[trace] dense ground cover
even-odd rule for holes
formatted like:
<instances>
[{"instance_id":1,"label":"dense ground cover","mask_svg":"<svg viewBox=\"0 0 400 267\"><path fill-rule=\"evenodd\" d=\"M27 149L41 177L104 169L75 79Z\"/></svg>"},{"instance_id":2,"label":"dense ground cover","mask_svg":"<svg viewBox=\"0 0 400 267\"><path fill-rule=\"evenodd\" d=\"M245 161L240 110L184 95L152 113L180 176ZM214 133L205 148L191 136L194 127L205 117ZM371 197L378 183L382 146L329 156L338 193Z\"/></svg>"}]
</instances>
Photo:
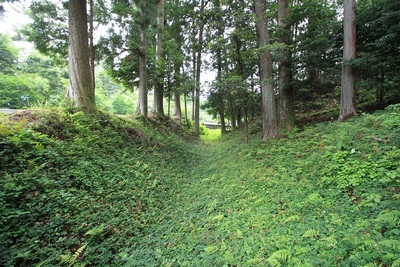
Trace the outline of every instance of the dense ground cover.
<instances>
[{"instance_id":1,"label":"dense ground cover","mask_svg":"<svg viewBox=\"0 0 400 267\"><path fill-rule=\"evenodd\" d=\"M120 265L122 261L121 251L135 243L139 243L152 221L157 220L159 212L166 204L163 199L169 199L175 185L184 178L181 170L193 165L187 143L178 135L172 134L172 129L182 136L186 134L170 122L145 121L124 120L106 115L100 115L88 118L82 113L68 113L54 111L48 114L42 113L25 113L8 118L1 116L0 137L1 179L0 192L0 266L48 266L73 265L101 266Z\"/></svg>"},{"instance_id":2,"label":"dense ground cover","mask_svg":"<svg viewBox=\"0 0 400 267\"><path fill-rule=\"evenodd\" d=\"M249 144L244 144L242 133L238 132L213 140L209 138L201 143L188 143L168 132L174 124L165 127L152 123L124 120L103 116L89 119L81 114L56 114L37 117L30 130L24 122L11 122L3 117L0 135L1 157L0 228L0 265L16 266L36 265L137 266L400 266L400 106L391 106L385 111L370 115L364 115L345 123L332 122L319 124L294 131L291 135L262 144L259 133L251 138Z\"/></svg>"}]
</instances>

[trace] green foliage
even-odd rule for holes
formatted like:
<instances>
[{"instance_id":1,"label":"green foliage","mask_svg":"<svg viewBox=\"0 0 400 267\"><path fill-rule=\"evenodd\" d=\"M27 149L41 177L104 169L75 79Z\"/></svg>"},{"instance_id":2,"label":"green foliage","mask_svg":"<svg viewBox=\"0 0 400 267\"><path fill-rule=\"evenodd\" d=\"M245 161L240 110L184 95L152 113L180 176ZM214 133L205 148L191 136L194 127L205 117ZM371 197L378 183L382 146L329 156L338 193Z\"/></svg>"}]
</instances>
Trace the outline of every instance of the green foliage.
<instances>
[{"instance_id":1,"label":"green foliage","mask_svg":"<svg viewBox=\"0 0 400 267\"><path fill-rule=\"evenodd\" d=\"M49 1L35 1L30 4L30 8L28 14L32 20L32 22L24 27L21 32L27 37L28 41L35 43L35 48L40 52L51 57L59 63L66 64L68 56L68 36L67 11L64 4L56 4Z\"/></svg>"},{"instance_id":2,"label":"green foliage","mask_svg":"<svg viewBox=\"0 0 400 267\"><path fill-rule=\"evenodd\" d=\"M16 64L18 56L18 50L12 43L12 41L10 37L6 35L2 34L0 34L0 73L5 74L13 74L16 70Z\"/></svg>"},{"instance_id":3,"label":"green foliage","mask_svg":"<svg viewBox=\"0 0 400 267\"><path fill-rule=\"evenodd\" d=\"M68 74L64 68L56 66L51 59L36 52L33 52L25 59L18 58L18 49L12 43L10 38L0 34L0 40L2 44L0 48L0 66L2 70L0 74L0 107L22 109L34 105L47 105L54 106L65 94L65 90L68 85Z\"/></svg>"},{"instance_id":4,"label":"green foliage","mask_svg":"<svg viewBox=\"0 0 400 267\"><path fill-rule=\"evenodd\" d=\"M173 135L164 135L151 124L143 124L137 121L125 120L101 114L91 118L82 113L65 113L57 110L50 112L24 112L9 119L1 116L0 155L2 162L0 169L0 228L0 265L5 266L58 266L62 264L72 266L95 265L105 266L120 261L119 253L130 244L138 242L147 234L148 225L152 224L165 204L161 198L170 198L176 185L171 182L180 175L190 157L190 153L179 138Z\"/></svg>"},{"instance_id":5,"label":"green foliage","mask_svg":"<svg viewBox=\"0 0 400 267\"><path fill-rule=\"evenodd\" d=\"M399 97L398 91L400 80L397 74L397 66L400 59L397 52L400 44L400 29L397 23L400 18L400 5L399 1L393 0L378 0L374 1L364 0L360 0L357 4L357 50L358 58L354 63L361 75L363 82L360 84L361 90L369 91L371 96L375 94L375 101L381 101Z\"/></svg>"},{"instance_id":6,"label":"green foliage","mask_svg":"<svg viewBox=\"0 0 400 267\"><path fill-rule=\"evenodd\" d=\"M58 104L61 98L64 98L66 89L69 85L69 76L67 68L58 66L55 63L51 58L43 55L33 50L28 56L21 65L21 72L26 73L34 74L39 76L46 80L48 84L48 89L46 90L39 91L40 97L45 101L47 105L52 106Z\"/></svg>"},{"instance_id":7,"label":"green foliage","mask_svg":"<svg viewBox=\"0 0 400 267\"><path fill-rule=\"evenodd\" d=\"M102 114L88 117L82 113L68 113L57 111L45 114L27 113L7 119L1 116L0 133L0 156L3 164L0 168L0 240L0 265L23 266L38 264L44 266L80 266L303 266L399 266L400 250L400 217L399 206L400 148L397 142L398 106L392 106L386 110L372 115L364 115L344 123L332 122L299 129L287 137L263 143L258 133L245 144L241 132L235 132L201 143L186 143L169 132L176 127L171 122L154 120L132 121Z\"/></svg>"},{"instance_id":8,"label":"green foliage","mask_svg":"<svg viewBox=\"0 0 400 267\"><path fill-rule=\"evenodd\" d=\"M0 92L0 107L15 108L17 109L27 107L37 102L44 102L44 95L48 92L49 88L48 80L34 74L22 74L13 76L0 74L0 86L2 89Z\"/></svg>"},{"instance_id":9,"label":"green foliage","mask_svg":"<svg viewBox=\"0 0 400 267\"><path fill-rule=\"evenodd\" d=\"M85 265L78 264L78 258L80 257L87 245L87 243L86 243L76 250L72 256L72 254L62 255L60 256L61 260L60 263L63 264L68 264L68 266L83 266Z\"/></svg>"}]
</instances>

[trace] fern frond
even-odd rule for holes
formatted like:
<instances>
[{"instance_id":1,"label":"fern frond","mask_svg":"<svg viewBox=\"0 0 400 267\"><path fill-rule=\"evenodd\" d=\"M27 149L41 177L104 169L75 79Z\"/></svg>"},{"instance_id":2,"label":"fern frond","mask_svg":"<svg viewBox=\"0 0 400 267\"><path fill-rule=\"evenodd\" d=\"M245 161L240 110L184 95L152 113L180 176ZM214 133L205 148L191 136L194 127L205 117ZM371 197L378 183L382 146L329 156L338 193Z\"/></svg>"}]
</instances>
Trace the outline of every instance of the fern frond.
<instances>
[{"instance_id":1,"label":"fern frond","mask_svg":"<svg viewBox=\"0 0 400 267\"><path fill-rule=\"evenodd\" d=\"M73 264L72 258L74 257L69 253L65 255L62 255L60 256L61 260L60 259L61 264L68 264L70 266L72 262Z\"/></svg>"},{"instance_id":2,"label":"fern frond","mask_svg":"<svg viewBox=\"0 0 400 267\"><path fill-rule=\"evenodd\" d=\"M65 255L61 255L60 258L61 258L60 262L63 264L68 264L69 267L78 265L77 260L79 257L83 252L87 245L87 243L85 244L76 250L74 254L69 253Z\"/></svg>"},{"instance_id":3,"label":"fern frond","mask_svg":"<svg viewBox=\"0 0 400 267\"><path fill-rule=\"evenodd\" d=\"M103 224L99 225L99 226L92 229L86 232L85 235L94 236L98 236L103 232L104 228L104 224Z\"/></svg>"},{"instance_id":4,"label":"fern frond","mask_svg":"<svg viewBox=\"0 0 400 267\"><path fill-rule=\"evenodd\" d=\"M367 264L362 267L378 267L378 265L374 262Z\"/></svg>"},{"instance_id":5,"label":"fern frond","mask_svg":"<svg viewBox=\"0 0 400 267\"><path fill-rule=\"evenodd\" d=\"M319 230L317 230L312 228L307 230L306 230L302 237L311 238L318 238L320 234Z\"/></svg>"},{"instance_id":6,"label":"fern frond","mask_svg":"<svg viewBox=\"0 0 400 267\"><path fill-rule=\"evenodd\" d=\"M312 250L310 247L302 246L295 246L293 249L294 252L295 250L295 255L300 255L308 252Z\"/></svg>"},{"instance_id":7,"label":"fern frond","mask_svg":"<svg viewBox=\"0 0 400 267\"><path fill-rule=\"evenodd\" d=\"M397 226L399 222L400 215L400 211L398 210L393 210L389 211L384 211L379 214L375 220L376 222L386 224L391 228Z\"/></svg>"},{"instance_id":8,"label":"fern frond","mask_svg":"<svg viewBox=\"0 0 400 267\"><path fill-rule=\"evenodd\" d=\"M391 267L400 267L400 259L398 259L393 262Z\"/></svg>"},{"instance_id":9,"label":"fern frond","mask_svg":"<svg viewBox=\"0 0 400 267\"><path fill-rule=\"evenodd\" d=\"M371 239L368 239L364 241L364 244L368 247L375 247L377 245L375 241Z\"/></svg>"},{"instance_id":10,"label":"fern frond","mask_svg":"<svg viewBox=\"0 0 400 267\"><path fill-rule=\"evenodd\" d=\"M280 267L281 265L277 259L275 258L271 258L271 257L266 260L272 267Z\"/></svg>"},{"instance_id":11,"label":"fern frond","mask_svg":"<svg viewBox=\"0 0 400 267\"><path fill-rule=\"evenodd\" d=\"M291 216L287 218L286 219L284 222L285 223L290 222L297 221L301 218L300 217L299 215L294 215L292 216Z\"/></svg>"},{"instance_id":12,"label":"fern frond","mask_svg":"<svg viewBox=\"0 0 400 267\"><path fill-rule=\"evenodd\" d=\"M75 251L75 252L73 256L74 257L74 261L76 261L83 252L87 245L88 245L87 243L85 244Z\"/></svg>"},{"instance_id":13,"label":"fern frond","mask_svg":"<svg viewBox=\"0 0 400 267\"><path fill-rule=\"evenodd\" d=\"M216 246L209 246L205 248L204 247L204 251L205 251L207 255L209 255L213 254L219 250L220 249Z\"/></svg>"},{"instance_id":14,"label":"fern frond","mask_svg":"<svg viewBox=\"0 0 400 267\"><path fill-rule=\"evenodd\" d=\"M268 263L274 267L278 267L282 265L281 264L280 262L288 262L291 257L291 253L286 249L282 249L282 250L275 251L267 260Z\"/></svg>"},{"instance_id":15,"label":"fern frond","mask_svg":"<svg viewBox=\"0 0 400 267\"><path fill-rule=\"evenodd\" d=\"M386 247L391 248L395 250L400 250L400 241L396 240L388 239L389 240L384 240L379 242L379 245L385 246Z\"/></svg>"},{"instance_id":16,"label":"fern frond","mask_svg":"<svg viewBox=\"0 0 400 267\"><path fill-rule=\"evenodd\" d=\"M322 239L323 241L327 243L331 246L335 246L337 244L337 240L335 236L333 235L326 237Z\"/></svg>"}]
</instances>

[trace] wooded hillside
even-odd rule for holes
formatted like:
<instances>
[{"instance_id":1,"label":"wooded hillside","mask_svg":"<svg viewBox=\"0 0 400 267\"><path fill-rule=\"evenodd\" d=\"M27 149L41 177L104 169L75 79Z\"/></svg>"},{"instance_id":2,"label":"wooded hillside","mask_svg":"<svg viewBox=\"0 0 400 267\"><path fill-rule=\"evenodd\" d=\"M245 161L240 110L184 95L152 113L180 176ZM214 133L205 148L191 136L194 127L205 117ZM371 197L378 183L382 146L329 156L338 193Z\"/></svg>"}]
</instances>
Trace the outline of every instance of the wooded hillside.
<instances>
[{"instance_id":1,"label":"wooded hillside","mask_svg":"<svg viewBox=\"0 0 400 267\"><path fill-rule=\"evenodd\" d=\"M21 108L33 105L57 105L66 92L80 110L91 113L106 109L116 112L135 113L145 117L149 115L174 117L178 121L193 121L195 134L199 135L200 113L206 111L221 123L223 133L230 124L232 128L245 127L250 120L261 117L265 141L292 130L297 122L319 114L336 119L344 120L358 113L399 101L399 16L400 4L395 0L347 0L339 5L337 1L325 0L294 1L290 0L265 1L206 0L180 1L150 0L116 1L87 1L87 17L83 8L79 8L82 14L73 11L75 1L60 1L54 2L32 1L26 10L33 21L19 31L13 39L34 42L36 49L50 57L53 69L69 64L69 71L61 75L70 79L70 87L62 80L55 82L52 75L38 69L32 69L30 65L39 63L37 57L21 63L7 36L2 36L2 57L0 102L3 107ZM99 81L96 69L105 71L125 91L134 91L138 95L127 100L120 96L111 103L106 103L110 88ZM207 84L203 82L206 73L214 73ZM34 78L32 83L26 83L27 72Z\"/></svg>"}]
</instances>

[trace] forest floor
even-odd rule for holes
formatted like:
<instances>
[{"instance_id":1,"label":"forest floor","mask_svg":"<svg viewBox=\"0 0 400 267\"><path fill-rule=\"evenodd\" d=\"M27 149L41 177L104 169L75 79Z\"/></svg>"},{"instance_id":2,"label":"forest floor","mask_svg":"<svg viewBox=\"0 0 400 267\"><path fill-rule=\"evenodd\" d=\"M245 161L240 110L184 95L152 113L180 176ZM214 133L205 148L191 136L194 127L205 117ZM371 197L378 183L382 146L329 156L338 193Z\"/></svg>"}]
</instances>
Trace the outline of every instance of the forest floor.
<instances>
[{"instance_id":1,"label":"forest floor","mask_svg":"<svg viewBox=\"0 0 400 267\"><path fill-rule=\"evenodd\" d=\"M198 158L193 167L188 169L176 192L150 235L145 238L146 248L157 252L153 261L145 265L180 266L400 266L400 200L399 189L400 167L400 151L398 146L389 145L388 140L399 140L398 130L388 132L376 130L385 124L383 117L368 116L341 124L336 122L320 124L295 133L290 136L264 144L256 135L251 138L249 144L245 144L242 131L218 138L212 130L201 145L196 145L194 149ZM130 261L136 265L147 261L136 254Z\"/></svg>"},{"instance_id":2,"label":"forest floor","mask_svg":"<svg viewBox=\"0 0 400 267\"><path fill-rule=\"evenodd\" d=\"M31 115L28 121L36 121L35 131L28 127L21 117L14 117L15 123L4 119L0 123L1 164L0 219L0 265L7 266L298 266L400 266L400 105L371 115L363 115L344 123L334 122L322 123L295 130L289 135L263 144L259 133L251 136L248 143L244 142L243 132L238 131L219 137L215 131L209 131L202 141L185 141L169 132L176 126L150 122L133 122L107 116L89 119L82 114Z\"/></svg>"}]
</instances>

